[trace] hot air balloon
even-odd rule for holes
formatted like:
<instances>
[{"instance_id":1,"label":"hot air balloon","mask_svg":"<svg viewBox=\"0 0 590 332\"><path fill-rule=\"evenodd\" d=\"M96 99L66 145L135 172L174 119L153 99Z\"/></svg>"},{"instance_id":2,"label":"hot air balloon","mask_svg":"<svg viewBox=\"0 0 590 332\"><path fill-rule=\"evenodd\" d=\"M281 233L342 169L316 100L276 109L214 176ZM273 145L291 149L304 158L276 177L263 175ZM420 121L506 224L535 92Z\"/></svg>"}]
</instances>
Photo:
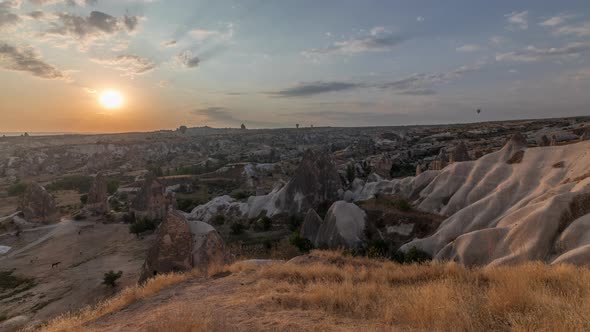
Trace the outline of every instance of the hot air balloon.
<instances>
[{"instance_id":1,"label":"hot air balloon","mask_svg":"<svg viewBox=\"0 0 590 332\"><path fill-rule=\"evenodd\" d=\"M477 111L477 114L479 114L481 113L481 109L477 109L476 113Z\"/></svg>"}]
</instances>

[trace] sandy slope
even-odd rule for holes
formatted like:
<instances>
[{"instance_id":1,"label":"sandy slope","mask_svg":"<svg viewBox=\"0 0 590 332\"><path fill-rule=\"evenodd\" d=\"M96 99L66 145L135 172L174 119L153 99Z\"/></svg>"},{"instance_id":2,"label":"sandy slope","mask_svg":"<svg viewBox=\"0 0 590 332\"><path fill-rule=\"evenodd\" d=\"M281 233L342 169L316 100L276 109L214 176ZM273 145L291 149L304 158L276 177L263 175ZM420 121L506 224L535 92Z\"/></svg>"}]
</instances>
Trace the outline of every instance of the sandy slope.
<instances>
[{"instance_id":1,"label":"sandy slope","mask_svg":"<svg viewBox=\"0 0 590 332\"><path fill-rule=\"evenodd\" d=\"M145 257L145 253L152 239L139 240L129 233L127 225L121 224L105 224L90 222L63 221L59 224L24 231L18 239L12 235L4 235L0 237L0 243L13 248L8 253L0 256L0 265L2 270L15 269L15 274L34 278L37 284L34 288L0 301L1 312L9 317L25 314L30 320L44 320L57 314L89 304L112 294L112 290L101 284L104 273L110 270L122 270L121 286L133 285L137 280L140 267ZM52 268L52 264L60 262L57 266Z\"/></svg>"}]
</instances>

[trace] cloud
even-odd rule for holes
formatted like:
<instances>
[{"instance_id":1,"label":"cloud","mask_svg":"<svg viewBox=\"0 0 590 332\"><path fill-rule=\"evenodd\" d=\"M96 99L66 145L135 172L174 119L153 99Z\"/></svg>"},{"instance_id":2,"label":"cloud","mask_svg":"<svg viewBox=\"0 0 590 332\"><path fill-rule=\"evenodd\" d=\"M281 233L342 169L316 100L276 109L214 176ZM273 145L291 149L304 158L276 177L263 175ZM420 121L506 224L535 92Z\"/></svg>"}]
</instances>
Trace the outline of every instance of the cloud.
<instances>
[{"instance_id":1,"label":"cloud","mask_svg":"<svg viewBox=\"0 0 590 332\"><path fill-rule=\"evenodd\" d=\"M350 90L359 88L364 85L358 83L344 82L312 82L299 84L299 85L275 92L273 92L270 94L279 97L304 97L327 93L332 92L336 92Z\"/></svg>"},{"instance_id":2,"label":"cloud","mask_svg":"<svg viewBox=\"0 0 590 332\"><path fill-rule=\"evenodd\" d=\"M489 40L491 44L496 45L500 45L506 42L508 40L504 37L500 36L491 36Z\"/></svg>"},{"instance_id":3,"label":"cloud","mask_svg":"<svg viewBox=\"0 0 590 332\"><path fill-rule=\"evenodd\" d=\"M20 6L20 2L12 1L5 1L0 3L0 29L9 26L13 26L19 23L21 20L20 16L12 12L11 9L16 8Z\"/></svg>"},{"instance_id":4,"label":"cloud","mask_svg":"<svg viewBox=\"0 0 590 332\"><path fill-rule=\"evenodd\" d=\"M574 17L573 15L565 14L560 14L545 20L540 23L539 24L539 25L547 27L553 27L558 26L563 24L570 19Z\"/></svg>"},{"instance_id":5,"label":"cloud","mask_svg":"<svg viewBox=\"0 0 590 332\"><path fill-rule=\"evenodd\" d=\"M585 37L590 36L590 22L586 22L578 25L567 25L559 27L555 30L554 29L554 34L559 35L574 35L580 37Z\"/></svg>"},{"instance_id":6,"label":"cloud","mask_svg":"<svg viewBox=\"0 0 590 332\"><path fill-rule=\"evenodd\" d=\"M426 19L422 16L418 16L416 19L417 22L422 22Z\"/></svg>"},{"instance_id":7,"label":"cloud","mask_svg":"<svg viewBox=\"0 0 590 332\"><path fill-rule=\"evenodd\" d=\"M232 39L234 34L234 28L233 23L228 23L226 31L215 30L211 30L199 28L189 31L189 35L191 36L200 43L207 42L219 43L223 43L228 41Z\"/></svg>"},{"instance_id":8,"label":"cloud","mask_svg":"<svg viewBox=\"0 0 590 332\"><path fill-rule=\"evenodd\" d=\"M242 123L244 123L248 126L265 127L273 127L277 126L277 123L257 120L253 119L240 119L236 117L232 114L231 110L225 107L205 107L207 108L195 109L188 112L191 114L197 116L202 116L206 117L209 122L212 122L217 124L232 125L238 126Z\"/></svg>"},{"instance_id":9,"label":"cloud","mask_svg":"<svg viewBox=\"0 0 590 332\"><path fill-rule=\"evenodd\" d=\"M195 68L199 66L200 60L198 56L194 56L191 51L185 51L180 54L176 56L176 59L179 63L188 68Z\"/></svg>"},{"instance_id":10,"label":"cloud","mask_svg":"<svg viewBox=\"0 0 590 332\"><path fill-rule=\"evenodd\" d=\"M177 45L177 40L169 40L161 43L161 46L165 48L176 47Z\"/></svg>"},{"instance_id":11,"label":"cloud","mask_svg":"<svg viewBox=\"0 0 590 332\"><path fill-rule=\"evenodd\" d=\"M496 61L523 62L533 62L545 59L565 59L579 56L584 53L590 50L590 42L576 42L574 43L570 43L562 47L556 48L549 48L541 49L533 46L529 46L523 50L496 54Z\"/></svg>"},{"instance_id":12,"label":"cloud","mask_svg":"<svg viewBox=\"0 0 590 332\"><path fill-rule=\"evenodd\" d=\"M132 76L143 74L153 70L157 66L154 62L146 58L135 55L124 54L110 59L90 59L95 62L106 66L111 67L124 72L124 76Z\"/></svg>"},{"instance_id":13,"label":"cloud","mask_svg":"<svg viewBox=\"0 0 590 332\"><path fill-rule=\"evenodd\" d=\"M474 52L481 51L482 49L482 47L478 45L474 44L467 44L456 48L456 51L461 52Z\"/></svg>"},{"instance_id":14,"label":"cloud","mask_svg":"<svg viewBox=\"0 0 590 332\"><path fill-rule=\"evenodd\" d=\"M18 47L10 45L6 43L0 43L0 65L2 68L14 71L20 71L27 72L34 76L46 79L66 79L66 75L53 66L43 61L39 53L34 49L30 47Z\"/></svg>"},{"instance_id":15,"label":"cloud","mask_svg":"<svg viewBox=\"0 0 590 332\"><path fill-rule=\"evenodd\" d=\"M97 0L27 0L34 5L41 6L58 4L59 3L64 3L71 6L76 6L95 5L97 2Z\"/></svg>"},{"instance_id":16,"label":"cloud","mask_svg":"<svg viewBox=\"0 0 590 332\"><path fill-rule=\"evenodd\" d=\"M368 88L374 88L388 90L401 95L430 95L435 94L434 86L445 83L458 78L467 73L479 70L486 63L480 62L473 65L463 66L447 72L437 73L418 73L402 79L393 81L377 83L347 82L336 81L326 82L314 82L302 83L296 86L269 93L269 95L277 97L309 97L327 93L348 91L357 89Z\"/></svg>"},{"instance_id":17,"label":"cloud","mask_svg":"<svg viewBox=\"0 0 590 332\"><path fill-rule=\"evenodd\" d=\"M87 43L97 39L106 38L111 37L119 33L124 32L130 33L136 30L139 18L140 17L124 15L121 19L99 11L93 11L86 17L80 16L68 13L56 13L58 22L51 22L50 28L45 32L50 35L64 37L70 37L83 43Z\"/></svg>"},{"instance_id":18,"label":"cloud","mask_svg":"<svg viewBox=\"0 0 590 332\"><path fill-rule=\"evenodd\" d=\"M374 27L369 34L363 36L342 41L335 42L330 46L323 48L310 49L302 52L302 55L309 58L312 58L324 55L353 55L361 53L370 52L388 51L395 47L407 39L382 27Z\"/></svg>"},{"instance_id":19,"label":"cloud","mask_svg":"<svg viewBox=\"0 0 590 332\"><path fill-rule=\"evenodd\" d=\"M505 15L510 26L511 27L516 27L521 29L524 30L528 29L528 11L526 10L524 11L517 12L517 11Z\"/></svg>"}]
</instances>

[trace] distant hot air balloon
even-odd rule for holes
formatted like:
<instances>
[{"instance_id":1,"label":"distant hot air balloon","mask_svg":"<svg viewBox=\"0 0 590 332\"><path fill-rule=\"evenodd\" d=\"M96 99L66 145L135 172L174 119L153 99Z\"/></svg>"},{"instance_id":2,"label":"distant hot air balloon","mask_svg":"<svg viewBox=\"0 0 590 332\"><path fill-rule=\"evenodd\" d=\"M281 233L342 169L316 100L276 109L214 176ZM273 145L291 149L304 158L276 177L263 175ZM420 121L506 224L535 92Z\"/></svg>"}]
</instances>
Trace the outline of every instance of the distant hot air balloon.
<instances>
[{"instance_id":1,"label":"distant hot air balloon","mask_svg":"<svg viewBox=\"0 0 590 332\"><path fill-rule=\"evenodd\" d=\"M481 113L481 109L477 109L476 113L477 111L477 114L479 114Z\"/></svg>"}]
</instances>

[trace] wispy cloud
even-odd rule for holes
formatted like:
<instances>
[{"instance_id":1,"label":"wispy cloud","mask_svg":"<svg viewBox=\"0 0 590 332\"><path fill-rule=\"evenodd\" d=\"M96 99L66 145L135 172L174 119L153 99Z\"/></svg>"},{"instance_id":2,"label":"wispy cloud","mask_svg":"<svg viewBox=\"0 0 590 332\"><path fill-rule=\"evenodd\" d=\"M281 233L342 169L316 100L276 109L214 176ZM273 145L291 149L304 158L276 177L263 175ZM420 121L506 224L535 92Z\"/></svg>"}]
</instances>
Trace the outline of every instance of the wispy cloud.
<instances>
[{"instance_id":1,"label":"wispy cloud","mask_svg":"<svg viewBox=\"0 0 590 332\"><path fill-rule=\"evenodd\" d=\"M574 15L562 13L544 20L543 21L539 23L539 25L547 27L553 27L558 26L563 24L569 20L574 17Z\"/></svg>"},{"instance_id":2,"label":"wispy cloud","mask_svg":"<svg viewBox=\"0 0 590 332\"><path fill-rule=\"evenodd\" d=\"M483 49L480 45L474 44L466 44L456 48L456 51L461 52L467 52L465 53L481 51Z\"/></svg>"},{"instance_id":3,"label":"wispy cloud","mask_svg":"<svg viewBox=\"0 0 590 332\"><path fill-rule=\"evenodd\" d=\"M388 90L401 95L430 95L436 93L434 89L436 85L442 84L458 78L467 73L479 70L486 63L480 62L473 65L463 66L447 72L435 73L418 73L399 80L384 82L345 82L341 81L321 82L308 82L274 92L270 92L269 95L277 97L309 97L327 93L348 91L357 89L368 88L372 88Z\"/></svg>"},{"instance_id":4,"label":"wispy cloud","mask_svg":"<svg viewBox=\"0 0 590 332\"><path fill-rule=\"evenodd\" d=\"M523 50L496 54L496 60L499 61L522 62L533 62L545 59L565 59L579 56L584 53L590 50L590 42L576 42L574 43L570 43L564 46L555 48L538 48L534 46L529 46Z\"/></svg>"},{"instance_id":5,"label":"wispy cloud","mask_svg":"<svg viewBox=\"0 0 590 332\"><path fill-rule=\"evenodd\" d=\"M567 25L561 26L554 30L555 35L574 35L580 37L585 37L590 36L590 22L586 22L576 25Z\"/></svg>"},{"instance_id":6,"label":"wispy cloud","mask_svg":"<svg viewBox=\"0 0 590 332\"><path fill-rule=\"evenodd\" d=\"M20 16L12 12L12 9L16 8L20 6L20 2L12 1L4 1L0 3L0 29L9 26L13 26L21 22Z\"/></svg>"},{"instance_id":7,"label":"wispy cloud","mask_svg":"<svg viewBox=\"0 0 590 332\"><path fill-rule=\"evenodd\" d=\"M509 28L513 28L516 27L520 29L524 30L528 29L528 12L529 11L526 10L522 11L516 11L505 15L509 24Z\"/></svg>"},{"instance_id":8,"label":"wispy cloud","mask_svg":"<svg viewBox=\"0 0 590 332\"><path fill-rule=\"evenodd\" d=\"M194 68L198 67L200 62L200 58L199 57L194 55L191 51L185 51L180 54L176 56L176 58L177 62L187 68Z\"/></svg>"},{"instance_id":9,"label":"wispy cloud","mask_svg":"<svg viewBox=\"0 0 590 332\"><path fill-rule=\"evenodd\" d=\"M90 59L95 62L106 66L111 67L124 72L124 76L128 76L132 77L136 75L144 74L152 70L156 67L156 63L146 58L141 57L136 55L125 54L117 56L116 58L99 59L96 58Z\"/></svg>"},{"instance_id":10,"label":"wispy cloud","mask_svg":"<svg viewBox=\"0 0 590 332\"><path fill-rule=\"evenodd\" d=\"M406 38L398 34L392 32L383 27L375 27L366 35L342 41L337 41L328 47L311 49L302 52L302 55L309 58L313 58L324 55L351 55L368 52L374 52L387 51L406 40Z\"/></svg>"}]
</instances>

